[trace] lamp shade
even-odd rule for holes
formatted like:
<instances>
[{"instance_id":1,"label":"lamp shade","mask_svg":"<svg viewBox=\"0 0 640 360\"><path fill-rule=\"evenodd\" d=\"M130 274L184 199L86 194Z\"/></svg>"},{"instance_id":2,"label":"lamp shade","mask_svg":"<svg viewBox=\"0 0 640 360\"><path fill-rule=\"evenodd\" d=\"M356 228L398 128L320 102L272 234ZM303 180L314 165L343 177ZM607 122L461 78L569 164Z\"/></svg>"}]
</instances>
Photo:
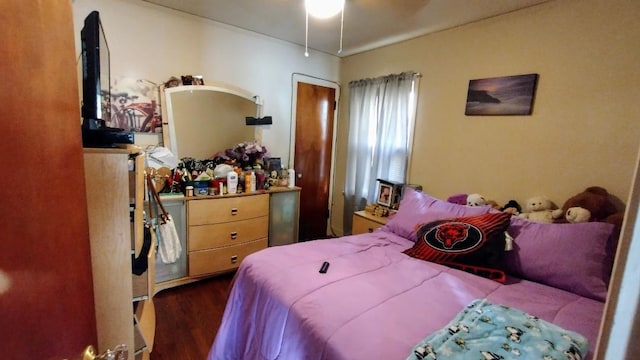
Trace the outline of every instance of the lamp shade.
<instances>
[{"instance_id":1,"label":"lamp shade","mask_svg":"<svg viewBox=\"0 0 640 360\"><path fill-rule=\"evenodd\" d=\"M343 8L346 0L305 0L305 6L308 13L312 16L318 18L328 18L334 16L339 13Z\"/></svg>"}]
</instances>

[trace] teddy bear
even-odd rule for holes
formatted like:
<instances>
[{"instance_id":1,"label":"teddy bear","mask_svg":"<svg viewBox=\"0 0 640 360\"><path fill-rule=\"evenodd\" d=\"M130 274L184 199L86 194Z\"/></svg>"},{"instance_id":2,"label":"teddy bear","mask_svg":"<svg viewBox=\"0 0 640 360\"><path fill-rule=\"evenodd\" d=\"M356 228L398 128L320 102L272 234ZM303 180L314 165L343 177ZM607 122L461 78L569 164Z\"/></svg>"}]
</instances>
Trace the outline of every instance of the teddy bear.
<instances>
[{"instance_id":1,"label":"teddy bear","mask_svg":"<svg viewBox=\"0 0 640 360\"><path fill-rule=\"evenodd\" d=\"M490 200L486 200L486 204L485 205L489 206L495 210L501 211L501 208L495 200L494 200L488 199Z\"/></svg>"},{"instance_id":2,"label":"teddy bear","mask_svg":"<svg viewBox=\"0 0 640 360\"><path fill-rule=\"evenodd\" d=\"M519 203L515 200L514 201L513 199L508 201L505 205L499 208L499 210L503 212L507 212L513 215L519 215L521 212L521 207Z\"/></svg>"},{"instance_id":3,"label":"teddy bear","mask_svg":"<svg viewBox=\"0 0 640 360\"><path fill-rule=\"evenodd\" d=\"M536 222L547 223L552 223L554 220L553 214L554 206L552 202L547 198L543 196L535 196L530 198L526 201L525 206L526 212L521 213L517 216Z\"/></svg>"},{"instance_id":4,"label":"teddy bear","mask_svg":"<svg viewBox=\"0 0 640 360\"><path fill-rule=\"evenodd\" d=\"M466 205L469 206L483 206L488 205L488 201L483 195L476 193L471 194L467 195L466 201Z\"/></svg>"},{"instance_id":5,"label":"teddy bear","mask_svg":"<svg viewBox=\"0 0 640 360\"><path fill-rule=\"evenodd\" d=\"M486 197L482 195L477 193L475 193L467 195L465 205L474 207L477 206L488 206L496 210L500 210L500 206L497 203L497 202L491 199L487 199Z\"/></svg>"},{"instance_id":6,"label":"teddy bear","mask_svg":"<svg viewBox=\"0 0 640 360\"><path fill-rule=\"evenodd\" d=\"M611 200L608 191L602 187L598 186L592 186L587 188L582 192L575 195L566 200L561 209L555 210L553 214L557 222L564 222L575 223L597 221L606 221L609 217L619 212ZM613 223L618 220L612 220Z\"/></svg>"}]
</instances>

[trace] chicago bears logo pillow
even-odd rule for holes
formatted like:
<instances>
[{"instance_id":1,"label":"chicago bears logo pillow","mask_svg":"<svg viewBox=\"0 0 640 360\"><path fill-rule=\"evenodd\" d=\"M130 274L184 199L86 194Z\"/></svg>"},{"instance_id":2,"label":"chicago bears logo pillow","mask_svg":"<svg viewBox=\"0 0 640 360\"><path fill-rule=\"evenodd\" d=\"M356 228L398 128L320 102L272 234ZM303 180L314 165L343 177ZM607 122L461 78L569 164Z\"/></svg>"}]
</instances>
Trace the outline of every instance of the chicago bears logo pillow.
<instances>
[{"instance_id":1,"label":"chicago bears logo pillow","mask_svg":"<svg viewBox=\"0 0 640 360\"><path fill-rule=\"evenodd\" d=\"M423 236L424 240L433 248L446 252L451 252L455 253L471 251L480 244L483 239L481 230L476 227L464 222L447 222L436 226L428 230Z\"/></svg>"},{"instance_id":2,"label":"chicago bears logo pillow","mask_svg":"<svg viewBox=\"0 0 640 360\"><path fill-rule=\"evenodd\" d=\"M435 221L418 227L417 234L417 241L413 247L403 252L408 255L420 259L450 266L496 280L504 282L505 278L504 272L498 268L504 251L505 241L504 233L510 224L510 213L489 213L482 215Z\"/></svg>"}]
</instances>

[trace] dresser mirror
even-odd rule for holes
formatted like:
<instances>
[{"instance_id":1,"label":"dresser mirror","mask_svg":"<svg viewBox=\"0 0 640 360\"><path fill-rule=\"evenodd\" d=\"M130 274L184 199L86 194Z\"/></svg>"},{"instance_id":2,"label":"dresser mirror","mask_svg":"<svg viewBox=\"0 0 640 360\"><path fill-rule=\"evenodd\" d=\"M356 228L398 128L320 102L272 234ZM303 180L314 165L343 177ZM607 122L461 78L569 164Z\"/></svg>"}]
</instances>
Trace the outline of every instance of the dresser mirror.
<instances>
[{"instance_id":1,"label":"dresser mirror","mask_svg":"<svg viewBox=\"0 0 640 360\"><path fill-rule=\"evenodd\" d=\"M163 123L163 136L164 146L169 148L178 159L189 157L197 159L206 159L211 157L216 153L241 142L255 139L255 126L247 126L244 118L259 116L260 107L259 98L244 90L226 85L190 85L165 88L164 97L166 113L164 115L167 120Z\"/></svg>"}]
</instances>

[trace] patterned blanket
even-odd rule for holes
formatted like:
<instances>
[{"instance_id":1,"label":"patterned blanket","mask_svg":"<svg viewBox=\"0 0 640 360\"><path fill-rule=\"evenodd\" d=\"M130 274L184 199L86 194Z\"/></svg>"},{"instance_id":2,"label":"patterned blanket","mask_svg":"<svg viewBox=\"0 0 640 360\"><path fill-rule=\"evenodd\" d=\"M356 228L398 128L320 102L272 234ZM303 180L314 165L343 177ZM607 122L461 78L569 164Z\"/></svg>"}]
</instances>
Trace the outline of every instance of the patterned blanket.
<instances>
[{"instance_id":1,"label":"patterned blanket","mask_svg":"<svg viewBox=\"0 0 640 360\"><path fill-rule=\"evenodd\" d=\"M483 299L477 299L471 303L443 328L429 336L416 345L407 360L425 359L430 360L466 360L471 359L488 360L509 359L574 360L583 359L588 350L588 342L583 336L516 309L501 305L494 305Z\"/></svg>"}]
</instances>

